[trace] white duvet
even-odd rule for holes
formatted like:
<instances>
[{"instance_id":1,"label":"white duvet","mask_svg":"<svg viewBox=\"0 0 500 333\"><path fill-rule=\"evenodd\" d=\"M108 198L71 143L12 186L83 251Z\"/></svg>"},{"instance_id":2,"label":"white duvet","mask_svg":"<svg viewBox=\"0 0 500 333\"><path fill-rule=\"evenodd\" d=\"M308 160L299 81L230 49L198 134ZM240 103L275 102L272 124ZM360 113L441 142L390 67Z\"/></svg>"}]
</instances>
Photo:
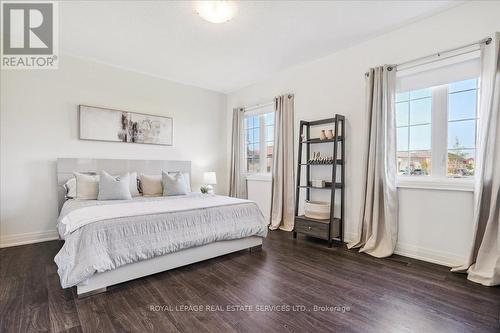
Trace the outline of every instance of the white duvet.
<instances>
[{"instance_id":1,"label":"white duvet","mask_svg":"<svg viewBox=\"0 0 500 333\"><path fill-rule=\"evenodd\" d=\"M96 273L114 269L123 265L192 247L204 245L213 242L255 236L265 237L267 233L267 224L256 204L251 201L215 195L190 194L186 196L147 198L139 198L127 201L81 201L71 200L65 203L58 221L58 228L61 238L65 239L65 243L55 258L62 287L70 287L83 282Z\"/></svg>"}]
</instances>

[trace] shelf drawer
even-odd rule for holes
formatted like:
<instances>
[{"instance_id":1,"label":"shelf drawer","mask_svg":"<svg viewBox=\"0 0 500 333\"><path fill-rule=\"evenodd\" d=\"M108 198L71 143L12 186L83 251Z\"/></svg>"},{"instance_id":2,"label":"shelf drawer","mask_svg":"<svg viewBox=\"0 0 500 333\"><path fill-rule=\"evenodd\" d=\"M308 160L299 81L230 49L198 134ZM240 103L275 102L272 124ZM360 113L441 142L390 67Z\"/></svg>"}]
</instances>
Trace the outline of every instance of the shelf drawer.
<instances>
[{"instance_id":1,"label":"shelf drawer","mask_svg":"<svg viewBox=\"0 0 500 333\"><path fill-rule=\"evenodd\" d=\"M329 224L328 222L316 222L296 217L295 222L295 232L296 232L319 238L328 240Z\"/></svg>"}]
</instances>

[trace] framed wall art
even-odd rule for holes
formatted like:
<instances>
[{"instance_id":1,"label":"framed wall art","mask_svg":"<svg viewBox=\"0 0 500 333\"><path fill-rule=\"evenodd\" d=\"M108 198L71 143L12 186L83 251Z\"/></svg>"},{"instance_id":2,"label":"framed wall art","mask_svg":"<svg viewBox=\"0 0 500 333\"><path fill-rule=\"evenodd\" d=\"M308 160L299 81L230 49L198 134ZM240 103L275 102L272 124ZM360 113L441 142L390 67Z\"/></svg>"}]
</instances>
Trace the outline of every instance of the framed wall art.
<instances>
[{"instance_id":1,"label":"framed wall art","mask_svg":"<svg viewBox=\"0 0 500 333\"><path fill-rule=\"evenodd\" d=\"M173 145L173 119L170 117L159 116L133 112L123 111L105 108L83 105L79 105L79 138L82 140L90 140L118 142L164 145Z\"/></svg>"}]
</instances>

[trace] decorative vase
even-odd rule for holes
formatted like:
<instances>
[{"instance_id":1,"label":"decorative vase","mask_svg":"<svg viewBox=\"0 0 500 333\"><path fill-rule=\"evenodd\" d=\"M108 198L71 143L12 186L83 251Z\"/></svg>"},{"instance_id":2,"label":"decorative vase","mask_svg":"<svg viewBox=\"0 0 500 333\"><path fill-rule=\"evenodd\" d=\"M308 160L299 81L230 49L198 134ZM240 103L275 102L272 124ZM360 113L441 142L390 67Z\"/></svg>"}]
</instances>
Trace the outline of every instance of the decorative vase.
<instances>
[{"instance_id":1,"label":"decorative vase","mask_svg":"<svg viewBox=\"0 0 500 333\"><path fill-rule=\"evenodd\" d=\"M334 137L334 135L332 129L329 129L326 134L326 137L329 139L333 139Z\"/></svg>"},{"instance_id":2,"label":"decorative vase","mask_svg":"<svg viewBox=\"0 0 500 333\"><path fill-rule=\"evenodd\" d=\"M320 136L320 140L325 140L327 139L326 135L325 130L321 130Z\"/></svg>"}]
</instances>

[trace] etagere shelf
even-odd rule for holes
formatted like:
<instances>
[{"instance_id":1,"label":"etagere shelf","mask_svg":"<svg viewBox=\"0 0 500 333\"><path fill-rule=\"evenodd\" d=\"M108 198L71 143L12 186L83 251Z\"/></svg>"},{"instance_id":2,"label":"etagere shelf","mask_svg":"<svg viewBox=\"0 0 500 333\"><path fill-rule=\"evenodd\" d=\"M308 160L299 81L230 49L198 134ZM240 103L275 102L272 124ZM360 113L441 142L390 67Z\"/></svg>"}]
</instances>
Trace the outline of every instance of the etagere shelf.
<instances>
[{"instance_id":1,"label":"etagere shelf","mask_svg":"<svg viewBox=\"0 0 500 333\"><path fill-rule=\"evenodd\" d=\"M343 232L344 228L345 167L345 140L346 136L345 123L345 116L336 114L333 118L324 119L313 121L300 121L296 194L295 213L295 226L293 232L293 237L296 238L298 233L318 238L327 240L329 248L333 245L333 241L344 242ZM301 195L305 194L305 199L310 201L311 192L315 190L330 191L330 218L326 220L313 219L304 215L299 215L299 204L301 201ZM333 158L331 162L327 163L310 162L311 158L311 144L330 144L332 147ZM316 187L312 186L311 172L311 167L325 167L329 165L332 169L330 182L325 182L325 187ZM312 126L333 125L334 129L334 136L330 139L310 138ZM336 209L336 191L340 191L340 202L338 209ZM303 169L305 169L305 183L301 183ZM303 151L305 146L305 162Z\"/></svg>"}]
</instances>

